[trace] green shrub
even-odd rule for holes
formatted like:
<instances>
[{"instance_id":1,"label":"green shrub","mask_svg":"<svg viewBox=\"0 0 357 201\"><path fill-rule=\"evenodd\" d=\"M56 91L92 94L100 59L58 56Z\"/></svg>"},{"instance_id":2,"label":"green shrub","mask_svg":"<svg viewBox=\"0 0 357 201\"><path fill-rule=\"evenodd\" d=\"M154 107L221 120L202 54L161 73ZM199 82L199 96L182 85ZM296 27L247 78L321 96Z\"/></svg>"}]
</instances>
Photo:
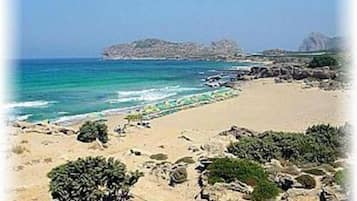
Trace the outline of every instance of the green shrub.
<instances>
[{"instance_id":1,"label":"green shrub","mask_svg":"<svg viewBox=\"0 0 357 201\"><path fill-rule=\"evenodd\" d=\"M322 124L308 128L304 134L300 133L292 133L268 131L262 133L257 136L247 137L243 137L240 141L232 143L227 147L228 152L232 153L239 158L243 158L257 161L262 163L270 161L271 159L288 160L296 164L317 163L317 164L328 163L332 163L339 157L344 157L349 143L348 141L350 133L351 133L347 125L338 128Z\"/></svg>"},{"instance_id":2,"label":"green shrub","mask_svg":"<svg viewBox=\"0 0 357 201\"><path fill-rule=\"evenodd\" d=\"M50 192L53 199L61 201L72 200L127 200L129 197L129 190L130 186L134 185L143 174L137 171L135 172L127 173L125 164L121 163L121 162L112 158L106 159L102 157L89 157L85 158L80 158L75 161L70 161L53 169L47 174L50 179Z\"/></svg>"},{"instance_id":3,"label":"green shrub","mask_svg":"<svg viewBox=\"0 0 357 201\"><path fill-rule=\"evenodd\" d=\"M195 163L195 162L192 157L184 157L179 159L175 162L176 164L179 163L183 162L187 164L191 164Z\"/></svg>"},{"instance_id":4,"label":"green shrub","mask_svg":"<svg viewBox=\"0 0 357 201\"><path fill-rule=\"evenodd\" d=\"M225 182L227 183L235 181L236 179L253 186L261 180L267 180L268 175L260 165L254 162L247 160L240 159L220 158L213 159L213 163L208 166L208 183L213 184L217 182Z\"/></svg>"},{"instance_id":5,"label":"green shrub","mask_svg":"<svg viewBox=\"0 0 357 201\"><path fill-rule=\"evenodd\" d=\"M334 177L335 183L339 185L345 190L347 190L350 186L350 184L348 178L348 170L346 169L342 169L344 170L340 170L335 173Z\"/></svg>"},{"instance_id":6,"label":"green shrub","mask_svg":"<svg viewBox=\"0 0 357 201\"><path fill-rule=\"evenodd\" d=\"M131 122L139 121L142 121L143 117L144 116L140 113L135 113L133 114L129 114L123 119L126 119L128 122L129 125Z\"/></svg>"},{"instance_id":7,"label":"green shrub","mask_svg":"<svg viewBox=\"0 0 357 201\"><path fill-rule=\"evenodd\" d=\"M312 61L310 62L308 66L312 68L318 67L329 66L334 66L338 65L338 64L337 60L333 57L325 55L321 55L323 56L319 56L313 57Z\"/></svg>"},{"instance_id":8,"label":"green shrub","mask_svg":"<svg viewBox=\"0 0 357 201\"><path fill-rule=\"evenodd\" d=\"M336 162L335 162L331 165L335 168L344 167L345 165L346 164L342 161L338 161Z\"/></svg>"},{"instance_id":9,"label":"green shrub","mask_svg":"<svg viewBox=\"0 0 357 201\"><path fill-rule=\"evenodd\" d=\"M77 140L81 141L82 142L94 142L97 138L100 142L105 143L108 141L108 130L107 125L103 124L105 123L97 122L87 121L80 127L78 137L77 135Z\"/></svg>"},{"instance_id":10,"label":"green shrub","mask_svg":"<svg viewBox=\"0 0 357 201\"><path fill-rule=\"evenodd\" d=\"M257 184L252 193L252 200L257 201L261 201L270 200L274 198L279 195L279 188L274 183L267 181L262 181Z\"/></svg>"},{"instance_id":11,"label":"green shrub","mask_svg":"<svg viewBox=\"0 0 357 201\"><path fill-rule=\"evenodd\" d=\"M295 179L301 184L302 184L304 188L311 189L315 188L316 184L316 182L314 178L308 175L302 175L296 178Z\"/></svg>"},{"instance_id":12,"label":"green shrub","mask_svg":"<svg viewBox=\"0 0 357 201\"><path fill-rule=\"evenodd\" d=\"M159 154L154 154L150 156L150 159L159 160L167 160L168 158L168 156L167 155L162 153L157 153Z\"/></svg>"},{"instance_id":13,"label":"green shrub","mask_svg":"<svg viewBox=\"0 0 357 201\"><path fill-rule=\"evenodd\" d=\"M303 170L303 172L314 175L318 176L322 176L326 174L323 170L315 168L313 168L311 169Z\"/></svg>"},{"instance_id":14,"label":"green shrub","mask_svg":"<svg viewBox=\"0 0 357 201\"><path fill-rule=\"evenodd\" d=\"M276 197L279 193L279 189L275 184L268 180L268 175L260 164L245 159L225 158L213 158L212 163L208 167L208 183L213 184L219 182L229 183L238 180L247 184L254 187L252 195L252 199L257 201L264 200L272 199Z\"/></svg>"},{"instance_id":15,"label":"green shrub","mask_svg":"<svg viewBox=\"0 0 357 201\"><path fill-rule=\"evenodd\" d=\"M332 166L334 165L327 164L323 164L319 166L321 168L326 171L330 173L335 173L336 171L334 167Z\"/></svg>"}]
</instances>

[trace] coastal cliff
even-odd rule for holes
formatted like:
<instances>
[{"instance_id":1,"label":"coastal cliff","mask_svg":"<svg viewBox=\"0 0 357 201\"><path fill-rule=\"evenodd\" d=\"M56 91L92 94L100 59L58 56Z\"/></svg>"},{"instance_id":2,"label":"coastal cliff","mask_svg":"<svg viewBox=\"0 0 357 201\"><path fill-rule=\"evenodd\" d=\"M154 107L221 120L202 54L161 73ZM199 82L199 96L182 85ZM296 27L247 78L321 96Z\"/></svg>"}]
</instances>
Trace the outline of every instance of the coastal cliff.
<instances>
[{"instance_id":1,"label":"coastal cliff","mask_svg":"<svg viewBox=\"0 0 357 201\"><path fill-rule=\"evenodd\" d=\"M103 54L103 59L113 60L120 59L178 59L201 60L207 60L228 59L235 56L242 54L242 50L239 48L238 44L234 41L225 39L213 42L209 45L199 44L201 43L185 42L173 42L157 39L144 39L125 44L120 44L111 46L104 49Z\"/></svg>"}]
</instances>

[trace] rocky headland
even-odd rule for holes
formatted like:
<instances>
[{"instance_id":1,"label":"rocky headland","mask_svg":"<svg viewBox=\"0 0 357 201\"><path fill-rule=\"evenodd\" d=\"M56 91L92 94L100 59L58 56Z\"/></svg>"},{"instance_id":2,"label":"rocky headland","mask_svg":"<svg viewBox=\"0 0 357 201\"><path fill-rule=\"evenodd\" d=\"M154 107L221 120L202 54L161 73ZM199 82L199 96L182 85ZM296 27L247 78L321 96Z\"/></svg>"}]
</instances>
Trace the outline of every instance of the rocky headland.
<instances>
[{"instance_id":1,"label":"rocky headland","mask_svg":"<svg viewBox=\"0 0 357 201\"><path fill-rule=\"evenodd\" d=\"M232 40L223 39L218 41L212 42L208 45L198 43L188 42L174 42L157 39L144 39L125 44L121 44L115 45L105 48L102 55L104 59L112 60L123 59L176 59L199 60L210 60L225 59L232 58L238 55L242 54L242 50L241 50L236 42Z\"/></svg>"},{"instance_id":2,"label":"rocky headland","mask_svg":"<svg viewBox=\"0 0 357 201\"><path fill-rule=\"evenodd\" d=\"M316 32L312 32L304 39L299 47L299 51L312 51L331 50L338 50L343 49L342 38L340 37L329 37L321 33Z\"/></svg>"}]
</instances>

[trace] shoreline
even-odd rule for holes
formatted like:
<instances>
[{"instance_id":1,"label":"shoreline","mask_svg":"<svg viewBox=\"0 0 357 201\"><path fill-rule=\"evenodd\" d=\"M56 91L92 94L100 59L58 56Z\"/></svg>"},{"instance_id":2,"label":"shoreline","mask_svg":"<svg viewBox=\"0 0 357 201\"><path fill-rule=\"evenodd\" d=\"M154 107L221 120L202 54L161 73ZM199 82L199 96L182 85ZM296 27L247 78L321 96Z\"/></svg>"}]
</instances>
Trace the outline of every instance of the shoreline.
<instances>
[{"instance_id":1,"label":"shoreline","mask_svg":"<svg viewBox=\"0 0 357 201\"><path fill-rule=\"evenodd\" d=\"M125 163L130 170L140 169L144 171L143 164L151 160L150 155L164 152L168 157L167 161L173 162L183 157L190 156L196 161L201 154L189 150L193 147L216 147L215 143L220 143L221 138L217 138L218 134L234 125L254 130L258 132L269 130L299 132L304 131L307 127L320 123L328 123L332 125L341 125L349 121L343 108L349 99L345 91L326 91L316 88L303 89L301 83L274 83L274 79L260 79L248 82L242 86L242 90L239 96L222 101L177 112L151 120L152 128L129 127L125 136L120 136L114 133L113 129L119 124L127 123L123 115L106 116L110 140L106 149L95 148L96 143L82 143L76 140L76 135L49 134L30 131L13 130L14 134L9 136L9 146L22 146L26 151L21 154L9 153L7 158L11 163L9 170L14 180L8 187L8 192L15 196L15 200L51 200L48 190L48 179L46 175L51 169L70 160L74 160L80 157L101 155L107 157L113 157ZM188 181L183 185L178 185L173 188L168 186L165 180L156 177L147 172L133 188L134 200L139 201L139 197L148 200L157 200L164 201L168 196L174 201L190 201L199 192L200 188L197 183L198 173L194 170L195 165L189 165L188 170ZM131 150L138 150L142 153L139 157L131 154ZM81 124L71 125L72 129L77 130ZM148 195L147 191L154 192Z\"/></svg>"}]
</instances>

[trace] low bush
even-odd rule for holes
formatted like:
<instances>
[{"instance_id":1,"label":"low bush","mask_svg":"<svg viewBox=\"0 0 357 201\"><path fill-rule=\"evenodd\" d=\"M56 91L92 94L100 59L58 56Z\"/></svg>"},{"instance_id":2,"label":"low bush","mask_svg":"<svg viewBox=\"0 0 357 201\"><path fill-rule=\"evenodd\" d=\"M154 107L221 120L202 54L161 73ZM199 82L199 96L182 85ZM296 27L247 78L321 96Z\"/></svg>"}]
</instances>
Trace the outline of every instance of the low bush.
<instances>
[{"instance_id":1,"label":"low bush","mask_svg":"<svg viewBox=\"0 0 357 201\"><path fill-rule=\"evenodd\" d=\"M318 167L330 173L335 173L336 171L334 167L332 166L334 165L327 164L323 164Z\"/></svg>"},{"instance_id":2,"label":"low bush","mask_svg":"<svg viewBox=\"0 0 357 201\"><path fill-rule=\"evenodd\" d=\"M314 175L318 176L322 176L326 174L323 170L315 168L311 168L313 169L309 169L303 170L303 172Z\"/></svg>"},{"instance_id":3,"label":"low bush","mask_svg":"<svg viewBox=\"0 0 357 201\"><path fill-rule=\"evenodd\" d=\"M217 182L223 182L227 183L235 181L235 180L239 180L245 183L248 183L253 186L260 180L267 180L268 175L260 165L254 162L248 160L238 159L221 158L213 159L213 163L208 166L208 183L213 184Z\"/></svg>"},{"instance_id":4,"label":"low bush","mask_svg":"<svg viewBox=\"0 0 357 201\"><path fill-rule=\"evenodd\" d=\"M80 158L75 161L70 161L53 169L47 174L50 179L50 192L53 199L61 201L74 200L129 200L129 190L130 186L134 185L143 174L137 171L135 172L127 173L125 164L124 164L119 161L112 158L106 159L102 157L89 157L85 158Z\"/></svg>"},{"instance_id":5,"label":"low bush","mask_svg":"<svg viewBox=\"0 0 357 201\"><path fill-rule=\"evenodd\" d=\"M334 66L338 65L338 62L334 57L326 55L321 55L323 56L317 56L312 59L308 66L311 68L319 67L330 66Z\"/></svg>"},{"instance_id":6,"label":"low bush","mask_svg":"<svg viewBox=\"0 0 357 201\"><path fill-rule=\"evenodd\" d=\"M162 153L157 153L159 154L154 154L150 156L150 159L159 160L167 160L168 158L168 156L167 155Z\"/></svg>"},{"instance_id":7,"label":"low bush","mask_svg":"<svg viewBox=\"0 0 357 201\"><path fill-rule=\"evenodd\" d=\"M176 163L181 163L182 162L187 164L191 164L195 163L195 162L192 157L184 157L179 159L174 163L178 164Z\"/></svg>"},{"instance_id":8,"label":"low bush","mask_svg":"<svg viewBox=\"0 0 357 201\"><path fill-rule=\"evenodd\" d=\"M303 187L307 189L311 189L315 188L316 184L316 182L314 178L308 175L302 175L296 178L295 179L301 184L302 184Z\"/></svg>"},{"instance_id":9,"label":"low bush","mask_svg":"<svg viewBox=\"0 0 357 201\"><path fill-rule=\"evenodd\" d=\"M348 173L347 169L342 169L344 170L340 170L335 173L334 177L335 183L339 185L345 190L349 188L350 184L348 178Z\"/></svg>"},{"instance_id":10,"label":"low bush","mask_svg":"<svg viewBox=\"0 0 357 201\"><path fill-rule=\"evenodd\" d=\"M252 195L252 199L258 201L262 200L266 200L274 198L279 194L279 190L277 186L272 182L268 180L268 175L262 167L262 166L255 162L243 159L219 158L214 158L212 163L208 167L208 183L213 184L219 182L229 183L238 180L247 184L254 187Z\"/></svg>"},{"instance_id":11,"label":"low bush","mask_svg":"<svg viewBox=\"0 0 357 201\"><path fill-rule=\"evenodd\" d=\"M96 140L97 138L100 142L104 143L107 143L108 141L108 130L107 125L104 124L104 123L92 121L87 121L80 127L78 137L77 135L77 140L81 141L82 142L92 142Z\"/></svg>"},{"instance_id":12,"label":"low bush","mask_svg":"<svg viewBox=\"0 0 357 201\"><path fill-rule=\"evenodd\" d=\"M296 164L317 163L315 164L332 163L339 157L344 157L349 143L348 141L350 133L349 124L341 127L333 127L329 125L322 124L314 126L308 128L305 133L292 133L268 131L262 133L257 136L247 137L243 137L240 141L232 143L227 147L228 152L232 153L239 158L243 158L257 161L263 163L268 162L272 159L284 160L288 160Z\"/></svg>"},{"instance_id":13,"label":"low bush","mask_svg":"<svg viewBox=\"0 0 357 201\"><path fill-rule=\"evenodd\" d=\"M279 189L274 183L266 181L262 181L257 184L252 193L251 197L253 201L264 201L273 199L277 196L278 196L280 191Z\"/></svg>"}]
</instances>

